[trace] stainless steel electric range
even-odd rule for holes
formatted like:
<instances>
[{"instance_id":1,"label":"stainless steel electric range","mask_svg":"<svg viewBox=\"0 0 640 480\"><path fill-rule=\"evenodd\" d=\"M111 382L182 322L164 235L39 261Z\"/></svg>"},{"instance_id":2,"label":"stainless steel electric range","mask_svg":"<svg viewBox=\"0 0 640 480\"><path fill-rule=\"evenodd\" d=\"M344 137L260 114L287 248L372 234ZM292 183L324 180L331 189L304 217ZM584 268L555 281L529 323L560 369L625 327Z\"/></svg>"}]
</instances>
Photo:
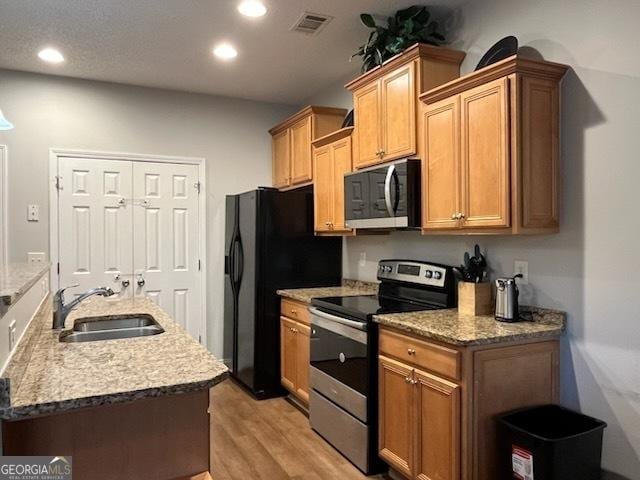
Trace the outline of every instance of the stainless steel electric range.
<instances>
[{"instance_id":1,"label":"stainless steel electric range","mask_svg":"<svg viewBox=\"0 0 640 480\"><path fill-rule=\"evenodd\" d=\"M312 317L310 383L311 387L309 411L311 427L367 475L378 473L388 468L378 457L377 393L378 389L377 370L378 328L372 320L373 315L448 308L456 305L454 272L451 267L427 262L403 260L381 260L379 265L377 278L381 281L378 295L343 297L329 297L314 299L310 308Z\"/></svg>"}]
</instances>

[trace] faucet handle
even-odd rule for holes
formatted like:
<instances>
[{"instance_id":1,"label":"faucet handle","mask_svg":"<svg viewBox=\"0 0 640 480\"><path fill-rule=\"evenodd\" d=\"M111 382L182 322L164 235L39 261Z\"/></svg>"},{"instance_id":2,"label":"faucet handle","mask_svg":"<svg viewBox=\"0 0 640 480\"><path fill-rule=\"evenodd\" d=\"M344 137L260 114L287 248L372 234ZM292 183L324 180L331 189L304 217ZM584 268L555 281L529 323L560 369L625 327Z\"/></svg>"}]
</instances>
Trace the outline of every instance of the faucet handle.
<instances>
[{"instance_id":1,"label":"faucet handle","mask_svg":"<svg viewBox=\"0 0 640 480\"><path fill-rule=\"evenodd\" d=\"M77 282L76 284L70 285L62 288L57 291L54 296L59 301L61 305L62 304L64 303L64 293L67 289L74 288L78 287L79 285Z\"/></svg>"}]
</instances>

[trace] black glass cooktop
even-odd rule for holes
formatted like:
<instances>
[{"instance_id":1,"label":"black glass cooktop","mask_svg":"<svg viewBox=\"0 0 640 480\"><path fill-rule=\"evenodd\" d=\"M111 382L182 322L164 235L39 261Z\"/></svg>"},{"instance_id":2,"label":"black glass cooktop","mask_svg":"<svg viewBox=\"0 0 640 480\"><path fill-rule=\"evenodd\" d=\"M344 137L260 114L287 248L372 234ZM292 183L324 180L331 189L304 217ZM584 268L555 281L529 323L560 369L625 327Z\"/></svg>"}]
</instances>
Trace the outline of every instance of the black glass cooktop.
<instances>
[{"instance_id":1,"label":"black glass cooktop","mask_svg":"<svg viewBox=\"0 0 640 480\"><path fill-rule=\"evenodd\" d=\"M313 299L311 304L327 312L346 316L363 321L367 321L374 315L438 309L444 307L432 305L408 302L376 295L363 295L361 296L339 297L326 297Z\"/></svg>"}]
</instances>

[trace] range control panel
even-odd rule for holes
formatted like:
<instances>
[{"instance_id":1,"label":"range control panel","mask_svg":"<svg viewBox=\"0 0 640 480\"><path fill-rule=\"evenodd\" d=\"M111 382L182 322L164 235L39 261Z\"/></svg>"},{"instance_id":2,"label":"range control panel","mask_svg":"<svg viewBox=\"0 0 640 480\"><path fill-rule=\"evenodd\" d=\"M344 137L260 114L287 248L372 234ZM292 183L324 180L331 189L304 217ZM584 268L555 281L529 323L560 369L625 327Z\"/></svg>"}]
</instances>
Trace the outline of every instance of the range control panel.
<instances>
[{"instance_id":1,"label":"range control panel","mask_svg":"<svg viewBox=\"0 0 640 480\"><path fill-rule=\"evenodd\" d=\"M444 287L448 270L442 267L423 262L396 260L383 260L379 262L378 273L378 279L383 280L385 279L398 281L402 281L437 287Z\"/></svg>"}]
</instances>

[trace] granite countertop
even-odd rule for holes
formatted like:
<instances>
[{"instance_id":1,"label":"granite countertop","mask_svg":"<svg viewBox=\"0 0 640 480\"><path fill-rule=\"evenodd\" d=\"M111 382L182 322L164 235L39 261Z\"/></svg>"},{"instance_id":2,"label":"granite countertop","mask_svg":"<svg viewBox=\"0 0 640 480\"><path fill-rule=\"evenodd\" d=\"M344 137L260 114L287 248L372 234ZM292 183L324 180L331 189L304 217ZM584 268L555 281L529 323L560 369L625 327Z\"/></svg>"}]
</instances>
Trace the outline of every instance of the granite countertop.
<instances>
[{"instance_id":1,"label":"granite countertop","mask_svg":"<svg viewBox=\"0 0 640 480\"><path fill-rule=\"evenodd\" d=\"M157 335L134 338L77 343L62 343L58 341L59 331L51 330L51 304L50 299L25 333L0 382L0 418L12 420L86 407L125 402L143 398L191 392L209 388L225 379L228 373L227 367L190 336L160 308L146 298L128 299L113 301L97 297L82 303L67 319L66 328L71 328L75 319L81 317L130 313L146 313L152 315L166 332Z\"/></svg>"},{"instance_id":2,"label":"granite countertop","mask_svg":"<svg viewBox=\"0 0 640 480\"><path fill-rule=\"evenodd\" d=\"M311 303L312 298L329 297L340 297L364 295L374 295L378 293L378 283L365 282L354 280L344 279L341 286L307 288L278 290L277 294L284 297L306 303Z\"/></svg>"},{"instance_id":3,"label":"granite countertop","mask_svg":"<svg viewBox=\"0 0 640 480\"><path fill-rule=\"evenodd\" d=\"M459 346L481 345L540 338L552 338L561 335L565 329L566 319L566 314L562 311L522 306L520 312L531 312L532 321L513 323L498 322L492 315L486 316L467 316L459 314L457 309L448 309L381 315L373 316L375 322L427 338Z\"/></svg>"},{"instance_id":4,"label":"granite countertop","mask_svg":"<svg viewBox=\"0 0 640 480\"><path fill-rule=\"evenodd\" d=\"M48 262L39 264L27 263L11 263L4 266L0 266L0 301L6 305L14 304L25 292L29 290L42 275L49 271L50 265Z\"/></svg>"}]
</instances>

